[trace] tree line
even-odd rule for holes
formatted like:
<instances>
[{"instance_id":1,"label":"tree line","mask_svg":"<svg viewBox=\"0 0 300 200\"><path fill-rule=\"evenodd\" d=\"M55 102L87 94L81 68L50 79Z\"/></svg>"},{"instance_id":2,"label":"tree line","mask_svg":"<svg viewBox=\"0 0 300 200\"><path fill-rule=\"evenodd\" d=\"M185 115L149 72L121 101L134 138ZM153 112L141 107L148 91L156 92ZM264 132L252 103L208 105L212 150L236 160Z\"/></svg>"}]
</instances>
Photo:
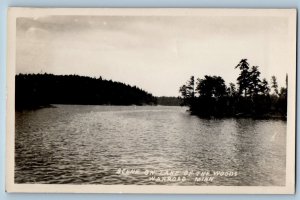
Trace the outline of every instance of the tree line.
<instances>
[{"instance_id":1,"label":"tree line","mask_svg":"<svg viewBox=\"0 0 300 200\"><path fill-rule=\"evenodd\" d=\"M157 105L173 106L179 106L181 105L183 101L182 102L182 98L178 97L160 96L162 97L157 97Z\"/></svg>"},{"instance_id":2,"label":"tree line","mask_svg":"<svg viewBox=\"0 0 300 200\"><path fill-rule=\"evenodd\" d=\"M68 104L91 105L157 105L157 98L151 94L135 86L130 86L130 85L115 81L102 79L102 77L96 78L74 75L55 75L46 73L44 74L18 74L15 78L15 103L16 109L30 109L44 107L53 104Z\"/></svg>"},{"instance_id":3,"label":"tree line","mask_svg":"<svg viewBox=\"0 0 300 200\"><path fill-rule=\"evenodd\" d=\"M286 75L286 86L279 89L276 76L272 76L270 84L265 78L261 79L260 75L259 66L250 66L247 59L241 59L235 68L240 70L239 76L237 78L237 84L231 83L227 86L223 78L219 76L205 76L202 79L198 78L195 82L195 77L191 76L187 83L181 86L179 90L183 99L182 105L188 106L191 113L203 117L242 117L265 118L275 117L282 118L286 118L287 112L287 95L288 79Z\"/></svg>"}]
</instances>

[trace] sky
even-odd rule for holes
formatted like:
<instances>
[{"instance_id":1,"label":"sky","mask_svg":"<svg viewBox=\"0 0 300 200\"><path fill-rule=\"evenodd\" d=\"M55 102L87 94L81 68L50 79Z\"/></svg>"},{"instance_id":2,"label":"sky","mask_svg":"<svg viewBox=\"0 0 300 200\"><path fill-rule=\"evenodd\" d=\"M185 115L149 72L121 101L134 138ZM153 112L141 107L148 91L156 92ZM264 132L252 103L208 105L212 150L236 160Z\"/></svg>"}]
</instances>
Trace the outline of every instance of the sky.
<instances>
[{"instance_id":1,"label":"sky","mask_svg":"<svg viewBox=\"0 0 300 200\"><path fill-rule=\"evenodd\" d=\"M228 86L230 82L236 83L239 72L235 67L241 59L247 58L250 66L258 66L261 73L261 78L265 78L270 82L272 74L276 76L280 87L285 86L285 78L287 71L287 66L290 62L288 56L289 52L288 23L287 18L281 17L253 16L242 16L238 17L230 16L66 16L50 15L52 16L17 18L16 69L16 73L36 73L73 74L110 79L128 84L135 85L156 96L179 96L179 87L187 82L190 76L202 78L206 75L222 76Z\"/></svg>"}]
</instances>

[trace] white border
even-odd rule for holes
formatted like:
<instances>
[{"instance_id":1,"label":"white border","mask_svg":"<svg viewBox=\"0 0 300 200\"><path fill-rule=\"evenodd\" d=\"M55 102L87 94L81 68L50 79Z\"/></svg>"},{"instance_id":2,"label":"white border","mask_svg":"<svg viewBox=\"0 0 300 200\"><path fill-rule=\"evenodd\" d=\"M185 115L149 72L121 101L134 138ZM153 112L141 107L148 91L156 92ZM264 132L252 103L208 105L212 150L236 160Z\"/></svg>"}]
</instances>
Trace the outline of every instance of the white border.
<instances>
[{"instance_id":1,"label":"white border","mask_svg":"<svg viewBox=\"0 0 300 200\"><path fill-rule=\"evenodd\" d=\"M8 32L7 83L7 123L6 146L6 192L29 192L42 193L46 192L57 193L150 193L163 194L167 193L180 194L276 194L294 194L295 190L295 142L296 102L296 17L297 13L296 9L210 9L188 8L172 9L174 8L107 8L59 8L9 8L8 13ZM267 186L158 186L112 185L80 185L58 184L14 184L14 156L15 110L15 79L16 57L16 17L39 17L48 15L86 15L133 16L210 16L275 16L273 17L283 16L287 17L289 21L290 55L290 63L288 67L288 105L286 157L286 185L281 187Z\"/></svg>"}]
</instances>

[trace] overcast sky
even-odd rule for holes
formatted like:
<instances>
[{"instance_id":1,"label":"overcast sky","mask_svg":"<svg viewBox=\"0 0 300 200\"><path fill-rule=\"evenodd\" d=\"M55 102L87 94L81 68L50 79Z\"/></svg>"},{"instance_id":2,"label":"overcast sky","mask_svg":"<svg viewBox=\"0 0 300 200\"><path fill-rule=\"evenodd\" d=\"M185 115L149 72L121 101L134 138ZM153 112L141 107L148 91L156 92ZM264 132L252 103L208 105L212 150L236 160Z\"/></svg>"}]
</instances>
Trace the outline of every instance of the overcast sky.
<instances>
[{"instance_id":1,"label":"overcast sky","mask_svg":"<svg viewBox=\"0 0 300 200\"><path fill-rule=\"evenodd\" d=\"M206 75L217 75L223 77L227 85L231 82L235 83L240 70L234 68L242 58L247 58L251 66L259 66L261 77L270 81L272 75L277 76L280 87L285 85L286 68L289 63L288 53L288 26L287 19L282 17L235 17L189 16L185 17L179 16L168 17L164 16L129 16L125 17L119 16L49 16L36 18L17 18L17 73L33 73L76 74L97 77L101 76L105 79L110 79L137 86L157 96L179 96L178 88L187 81L191 75L202 78Z\"/></svg>"}]
</instances>

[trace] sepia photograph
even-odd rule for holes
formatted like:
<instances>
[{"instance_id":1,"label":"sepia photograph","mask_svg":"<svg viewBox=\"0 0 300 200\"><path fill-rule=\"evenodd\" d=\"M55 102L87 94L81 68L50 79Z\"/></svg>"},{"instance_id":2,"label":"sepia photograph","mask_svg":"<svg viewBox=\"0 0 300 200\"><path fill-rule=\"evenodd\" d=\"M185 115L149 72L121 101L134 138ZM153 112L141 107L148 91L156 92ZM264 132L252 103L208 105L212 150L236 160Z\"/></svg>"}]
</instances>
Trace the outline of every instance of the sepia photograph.
<instances>
[{"instance_id":1,"label":"sepia photograph","mask_svg":"<svg viewBox=\"0 0 300 200\"><path fill-rule=\"evenodd\" d=\"M296 9L60 9L10 8L8 12L8 49L7 82L8 90L7 113L7 164L6 191L11 192L141 193L186 193L293 194L295 185L296 48Z\"/></svg>"}]
</instances>

